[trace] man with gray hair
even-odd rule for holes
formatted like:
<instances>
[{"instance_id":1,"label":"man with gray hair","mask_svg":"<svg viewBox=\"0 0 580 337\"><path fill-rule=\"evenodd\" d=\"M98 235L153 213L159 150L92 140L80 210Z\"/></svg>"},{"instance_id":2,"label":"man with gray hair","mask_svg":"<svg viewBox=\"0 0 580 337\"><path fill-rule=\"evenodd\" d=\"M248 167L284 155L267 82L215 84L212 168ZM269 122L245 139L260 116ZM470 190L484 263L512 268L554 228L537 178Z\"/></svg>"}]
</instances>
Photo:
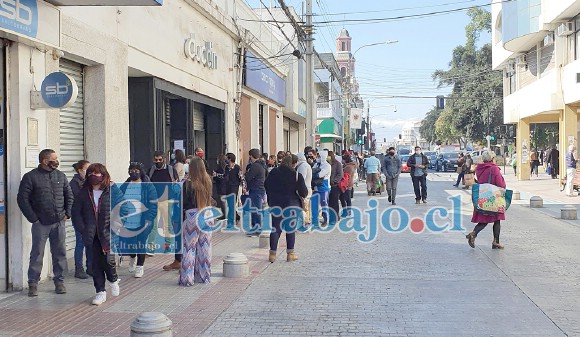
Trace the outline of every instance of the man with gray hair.
<instances>
[{"instance_id":1,"label":"man with gray hair","mask_svg":"<svg viewBox=\"0 0 580 337\"><path fill-rule=\"evenodd\" d=\"M371 194L375 197L378 184L379 174L381 170L381 164L379 159L375 156L376 154L374 150L371 150L370 157L365 160L364 164L364 168L366 173L367 190L369 197Z\"/></svg>"},{"instance_id":2,"label":"man with gray hair","mask_svg":"<svg viewBox=\"0 0 580 337\"><path fill-rule=\"evenodd\" d=\"M576 149L575 145L570 145L566 154L566 166L567 170L566 189L566 195L573 198L573 181L575 176L576 170L577 159L575 159L574 153Z\"/></svg>"}]
</instances>

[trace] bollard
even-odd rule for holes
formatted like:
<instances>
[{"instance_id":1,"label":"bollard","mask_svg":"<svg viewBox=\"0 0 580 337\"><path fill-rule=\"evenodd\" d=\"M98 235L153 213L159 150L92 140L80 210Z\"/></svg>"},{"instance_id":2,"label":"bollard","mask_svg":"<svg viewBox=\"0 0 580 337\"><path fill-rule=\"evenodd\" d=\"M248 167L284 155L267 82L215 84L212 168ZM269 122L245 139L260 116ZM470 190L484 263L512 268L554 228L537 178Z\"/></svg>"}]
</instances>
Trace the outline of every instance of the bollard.
<instances>
[{"instance_id":1,"label":"bollard","mask_svg":"<svg viewBox=\"0 0 580 337\"><path fill-rule=\"evenodd\" d=\"M136 318L131 325L131 337L173 337L172 322L168 317L161 313L157 312L143 312Z\"/></svg>"},{"instance_id":2,"label":"bollard","mask_svg":"<svg viewBox=\"0 0 580 337\"><path fill-rule=\"evenodd\" d=\"M570 205L566 205L562 207L561 212L561 219L568 220L577 220L577 208L574 206Z\"/></svg>"},{"instance_id":3,"label":"bollard","mask_svg":"<svg viewBox=\"0 0 580 337\"><path fill-rule=\"evenodd\" d=\"M259 248L268 248L270 247L269 243L270 233L269 231L262 231L259 237Z\"/></svg>"},{"instance_id":4,"label":"bollard","mask_svg":"<svg viewBox=\"0 0 580 337\"><path fill-rule=\"evenodd\" d=\"M530 208L543 208L543 200L541 197L537 196L534 196L530 198Z\"/></svg>"},{"instance_id":5,"label":"bollard","mask_svg":"<svg viewBox=\"0 0 580 337\"><path fill-rule=\"evenodd\" d=\"M513 191L512 198L512 200L521 200L521 196L520 191Z\"/></svg>"},{"instance_id":6,"label":"bollard","mask_svg":"<svg viewBox=\"0 0 580 337\"><path fill-rule=\"evenodd\" d=\"M223 261L223 273L224 277L231 278L243 278L248 276L249 272L248 259L244 254L240 253L230 253Z\"/></svg>"}]
</instances>

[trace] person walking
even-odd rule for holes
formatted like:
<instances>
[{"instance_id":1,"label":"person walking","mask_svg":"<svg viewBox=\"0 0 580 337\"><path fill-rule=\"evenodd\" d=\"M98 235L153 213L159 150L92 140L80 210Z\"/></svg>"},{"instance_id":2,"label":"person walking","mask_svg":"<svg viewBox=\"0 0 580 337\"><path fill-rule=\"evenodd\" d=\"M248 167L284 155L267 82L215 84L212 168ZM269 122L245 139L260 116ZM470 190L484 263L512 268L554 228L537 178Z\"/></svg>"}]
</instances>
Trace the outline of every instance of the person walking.
<instances>
[{"instance_id":1,"label":"person walking","mask_svg":"<svg viewBox=\"0 0 580 337\"><path fill-rule=\"evenodd\" d=\"M19 186L17 197L17 203L22 213L32 225L31 230L32 237L30 257L28 272L28 283L29 289L28 296L38 296L38 284L42 270L46 241L50 241L50 249L52 257L53 277L56 294L66 294L66 288L64 284L64 274L67 270L66 244L65 246L66 234L65 221L71 218L71 210L74 199L73 193L65 174L58 170L59 163L58 156L53 149L45 149L39 153L39 166L24 175Z\"/></svg>"},{"instance_id":2,"label":"person walking","mask_svg":"<svg viewBox=\"0 0 580 337\"><path fill-rule=\"evenodd\" d=\"M343 176L343 171L342 162L338 161L334 152L330 150L328 154L331 168L330 185L331 188L329 196L329 207L334 211L336 216L336 220L338 220L340 216L340 199L341 191L339 185L339 183Z\"/></svg>"},{"instance_id":3,"label":"person walking","mask_svg":"<svg viewBox=\"0 0 580 337\"><path fill-rule=\"evenodd\" d=\"M466 173L465 166L465 161L466 161L464 156L463 153L459 153L457 161L458 170L458 175L457 179L456 184L452 185L455 187L458 187L461 181L464 177Z\"/></svg>"},{"instance_id":4,"label":"person walking","mask_svg":"<svg viewBox=\"0 0 580 337\"><path fill-rule=\"evenodd\" d=\"M92 274L90 263L90 247L85 246L80 232L75 229L75 247L74 251L75 271L75 278L84 279L88 279ZM75 172L75 174L71 180L70 185L74 197L78 194L84 184L86 176L86 171L90 164L87 160L81 160L72 165ZM86 257L86 272L83 264L83 252Z\"/></svg>"},{"instance_id":5,"label":"person walking","mask_svg":"<svg viewBox=\"0 0 580 337\"><path fill-rule=\"evenodd\" d=\"M423 154L420 146L415 146L415 151L413 155L408 158L407 164L411 169L411 175L415 194L416 198L416 204L421 204L421 199L423 203L427 203L427 187L426 183L427 169L429 162L428 158Z\"/></svg>"},{"instance_id":6,"label":"person walking","mask_svg":"<svg viewBox=\"0 0 580 337\"><path fill-rule=\"evenodd\" d=\"M312 170L313 172L313 180L314 190L317 194L319 198L319 208L323 218L323 227L328 223L328 214L326 211L322 211L322 208L328 206L329 197L329 193L331 189L330 183L331 171L332 170L330 165L327 161L327 157L328 153L325 149L319 152L319 157L317 157L317 161Z\"/></svg>"},{"instance_id":7,"label":"person walking","mask_svg":"<svg viewBox=\"0 0 580 337\"><path fill-rule=\"evenodd\" d=\"M177 149L174 154L175 156L175 162L174 167L177 173L178 181L183 181L186 175L186 168L187 158L184 153L182 149Z\"/></svg>"},{"instance_id":8,"label":"person walking","mask_svg":"<svg viewBox=\"0 0 580 337\"><path fill-rule=\"evenodd\" d=\"M296 168L296 170L303 178L308 191L307 197L304 197L304 205L303 203L305 225L308 226L312 221L311 205L312 187L312 168L309 163L304 153L297 153L298 162Z\"/></svg>"},{"instance_id":9,"label":"person walking","mask_svg":"<svg viewBox=\"0 0 580 337\"><path fill-rule=\"evenodd\" d=\"M249 152L250 160L250 164L246 173L245 174L245 178L249 192L249 196L251 203L251 207L256 209L256 212L252 213L251 222L251 229L248 235L251 236L258 236L261 232L261 227L260 212L262 211L266 193L264 185L264 182L266 178L267 170L266 163L261 158L259 149L251 149Z\"/></svg>"},{"instance_id":10,"label":"person walking","mask_svg":"<svg viewBox=\"0 0 580 337\"><path fill-rule=\"evenodd\" d=\"M282 160L279 166L270 172L265 182L265 186L268 199L268 203L270 207L279 207L283 209L290 207L302 207L302 203L300 198L305 198L308 194L308 190L302 175L295 171L298 160L297 156L285 156ZM270 234L270 243L269 262L274 263L277 257L277 250L279 238L282 233L282 225L283 215L272 215L272 224L273 230ZM292 262L298 259L297 255L294 253L295 243L295 233L297 228L283 228L286 232L287 258L287 262Z\"/></svg>"},{"instance_id":11,"label":"person walking","mask_svg":"<svg viewBox=\"0 0 580 337\"><path fill-rule=\"evenodd\" d=\"M183 209L184 213L183 217L184 221L183 226L183 255L180 266L179 280L178 283L181 286L191 286L197 283L209 283L211 276L212 242L212 232L201 230L206 226L211 226L214 224L200 224L198 215L206 208L212 205L212 180L205 168L205 164L200 157L192 159L190 166L190 176L183 186Z\"/></svg>"},{"instance_id":12,"label":"person walking","mask_svg":"<svg viewBox=\"0 0 580 337\"><path fill-rule=\"evenodd\" d=\"M548 163L550 164L551 168L551 173L552 179L557 179L559 172L559 162L560 158L559 157L559 151L556 146L555 144L550 151L549 155L548 156Z\"/></svg>"},{"instance_id":13,"label":"person walking","mask_svg":"<svg viewBox=\"0 0 580 337\"><path fill-rule=\"evenodd\" d=\"M473 163L473 159L472 159L470 154L469 153L465 155L464 174L465 177L465 174L470 174L472 173ZM464 187L463 185L463 189L468 189L471 187L466 185Z\"/></svg>"},{"instance_id":14,"label":"person walking","mask_svg":"<svg viewBox=\"0 0 580 337\"><path fill-rule=\"evenodd\" d=\"M386 156L384 160L384 172L386 179L386 186L388 197L388 201L392 203L392 205L396 205L395 198L396 200L396 193L398 184L399 176L401 172L402 168L402 164L400 159L397 154L394 147L390 147Z\"/></svg>"},{"instance_id":15,"label":"person walking","mask_svg":"<svg viewBox=\"0 0 580 337\"><path fill-rule=\"evenodd\" d=\"M493 223L493 236L492 249L502 249L505 247L499 242L501 228L500 221L505 220L505 214L502 213L493 215L483 214L474 209L471 222L477 223L473 231L466 235L470 247L475 248L475 240L478 235L489 223ZM489 182L491 184L501 188L506 188L506 184L499 167L494 163L495 153L492 151L485 151L481 156L483 163L476 166L476 177L479 182Z\"/></svg>"},{"instance_id":16,"label":"person walking","mask_svg":"<svg viewBox=\"0 0 580 337\"><path fill-rule=\"evenodd\" d=\"M158 196L155 187L151 184L149 179L142 164L134 162L129 165L128 172L129 176L123 185L119 187L125 199L130 200L136 200L141 202L133 204L135 208L132 216L128 217L124 223L125 228L133 232L140 232L137 236L130 239L131 243L136 244L140 247L147 245L147 240L153 227L153 224L157 216L157 203L152 201L157 200ZM129 272L134 274L135 278L142 278L144 274L144 264L146 256L146 252L130 252ZM145 209L141 208L146 205ZM134 250L142 250L139 248Z\"/></svg>"},{"instance_id":17,"label":"person walking","mask_svg":"<svg viewBox=\"0 0 580 337\"><path fill-rule=\"evenodd\" d=\"M567 172L566 170L567 175L566 184L566 195L569 197L574 197L573 193L574 189L574 185L573 184L576 172L576 166L578 161L575 157L576 146L572 145L569 145L568 151L566 154L566 164Z\"/></svg>"},{"instance_id":18,"label":"person walking","mask_svg":"<svg viewBox=\"0 0 580 337\"><path fill-rule=\"evenodd\" d=\"M540 165L539 160L539 155L536 149L532 149L530 153L530 163L531 167L530 176L531 176L535 173L536 176L538 176L538 166Z\"/></svg>"},{"instance_id":19,"label":"person walking","mask_svg":"<svg viewBox=\"0 0 580 337\"><path fill-rule=\"evenodd\" d=\"M94 162L87 170L87 182L75 198L73 209L73 224L82 234L84 242L91 245L93 280L96 294L92 302L93 305L100 305L106 301L107 295L104 281L109 280L112 296L119 296L120 292L119 281L116 268L115 254L111 250L111 212L112 206L120 204L123 197L121 190L111 182L111 178L105 166Z\"/></svg>"},{"instance_id":20,"label":"person walking","mask_svg":"<svg viewBox=\"0 0 580 337\"><path fill-rule=\"evenodd\" d=\"M375 150L370 150L370 157L364 161L364 169L366 173L367 192L370 197L370 195L374 196L376 195L376 191L378 187L378 179L380 179L381 165L379 160L376 156Z\"/></svg>"},{"instance_id":21,"label":"person walking","mask_svg":"<svg viewBox=\"0 0 580 337\"><path fill-rule=\"evenodd\" d=\"M517 152L514 152L511 159L511 166L512 166L514 171L514 175L517 176Z\"/></svg>"},{"instance_id":22,"label":"person walking","mask_svg":"<svg viewBox=\"0 0 580 337\"><path fill-rule=\"evenodd\" d=\"M355 173L357 169L356 167L356 163L352 161L351 155L347 151L342 157L344 164L343 170L344 176L348 175L348 185L345 191L341 191L340 197L340 201L342 208L343 208L342 216L347 216L348 214L344 209L348 207L348 208L352 207L352 202L351 197L354 184Z\"/></svg>"},{"instance_id":23,"label":"person walking","mask_svg":"<svg viewBox=\"0 0 580 337\"><path fill-rule=\"evenodd\" d=\"M225 181L226 195L234 195L234 206L237 205L239 190L242 183L243 175L241 171L241 167L236 163L236 156L232 153L227 153L226 156L226 160L225 175L224 177ZM233 212L236 214L236 220L239 220L239 216L234 208Z\"/></svg>"}]
</instances>

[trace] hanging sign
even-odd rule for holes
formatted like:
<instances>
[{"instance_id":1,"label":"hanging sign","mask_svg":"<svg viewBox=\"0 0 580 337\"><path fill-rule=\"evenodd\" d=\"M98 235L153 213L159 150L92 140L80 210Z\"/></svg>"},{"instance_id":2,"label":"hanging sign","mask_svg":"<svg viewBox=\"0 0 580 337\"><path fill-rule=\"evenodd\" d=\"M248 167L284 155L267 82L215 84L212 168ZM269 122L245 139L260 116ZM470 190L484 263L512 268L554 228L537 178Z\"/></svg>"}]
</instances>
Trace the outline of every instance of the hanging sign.
<instances>
[{"instance_id":1,"label":"hanging sign","mask_svg":"<svg viewBox=\"0 0 580 337\"><path fill-rule=\"evenodd\" d=\"M77 97L78 93L78 87L75 80L70 76L62 72L55 72L50 74L43 80L41 88L41 95L43 100L49 107L56 108L66 108L73 104Z\"/></svg>"}]
</instances>

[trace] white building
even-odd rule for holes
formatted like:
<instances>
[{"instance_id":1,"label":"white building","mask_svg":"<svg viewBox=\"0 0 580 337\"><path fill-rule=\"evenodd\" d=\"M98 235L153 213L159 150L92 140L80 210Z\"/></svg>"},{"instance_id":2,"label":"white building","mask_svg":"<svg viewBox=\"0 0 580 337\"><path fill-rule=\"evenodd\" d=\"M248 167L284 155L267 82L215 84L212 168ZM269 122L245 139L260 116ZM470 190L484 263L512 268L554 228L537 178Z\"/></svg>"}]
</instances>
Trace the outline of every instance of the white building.
<instances>
[{"instance_id":1,"label":"white building","mask_svg":"<svg viewBox=\"0 0 580 337\"><path fill-rule=\"evenodd\" d=\"M504 71L504 122L517 124L516 146L518 157L518 179L529 179L529 159L525 154L530 150L530 123L559 123L559 146L562 155L569 144L577 144L578 136L578 107L580 107L580 66L580 1L570 0L519 0L492 4L493 68ZM560 178L565 176L564 156L560 155Z\"/></svg>"}]
</instances>

